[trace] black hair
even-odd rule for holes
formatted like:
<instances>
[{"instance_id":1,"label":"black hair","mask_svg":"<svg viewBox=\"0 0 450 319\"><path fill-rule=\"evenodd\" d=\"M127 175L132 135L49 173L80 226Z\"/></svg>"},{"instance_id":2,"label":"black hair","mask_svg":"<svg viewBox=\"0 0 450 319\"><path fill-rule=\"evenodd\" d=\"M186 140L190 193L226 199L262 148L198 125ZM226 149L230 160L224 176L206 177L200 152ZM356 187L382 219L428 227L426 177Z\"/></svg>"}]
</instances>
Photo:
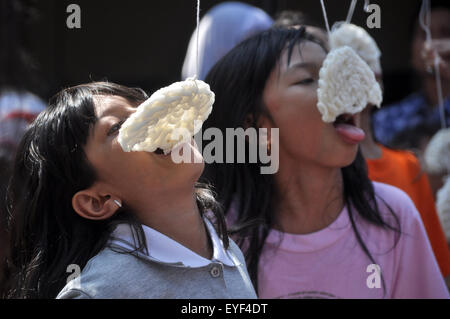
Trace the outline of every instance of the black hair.
<instances>
[{"instance_id":1,"label":"black hair","mask_svg":"<svg viewBox=\"0 0 450 319\"><path fill-rule=\"evenodd\" d=\"M136 219L132 211L125 205L109 219L96 221L83 218L75 212L72 206L72 198L75 193L92 185L97 180L97 173L87 159L84 149L91 131L97 120L94 101L95 95L110 95L123 97L132 105L137 106L148 98L147 94L140 89L127 87L107 82L95 82L65 89L52 98L49 107L38 116L25 134L19 146L15 161L13 175L8 192L8 206L11 243L8 270L11 275L5 297L14 298L54 298L66 283L68 265L76 264L81 268L106 245L112 231L118 223L127 222L132 226L137 250L144 251L146 248L142 226ZM209 191L200 185L196 185L197 203L202 214L209 209L218 212L218 207Z\"/></svg>"},{"instance_id":2,"label":"black hair","mask_svg":"<svg viewBox=\"0 0 450 319\"><path fill-rule=\"evenodd\" d=\"M263 115L268 115L262 97L266 82L284 50L288 49L288 61L295 46L300 50L301 41L312 41L320 45L326 52L326 46L318 39L306 32L304 26L297 30L289 28L272 28L248 39L233 49L214 66L205 79L215 93L216 97L212 113L203 126L205 130L213 126L223 131L227 128L233 128L251 126L257 128L258 119ZM231 163L221 164L215 163L207 164L202 178L213 184L226 213L233 204L237 204L237 217L231 231L244 252L250 277L257 291L258 263L266 238L276 222L275 205L279 196L274 180L274 175L260 174L260 168L264 163L248 163L242 164ZM381 216L375 197L375 193L372 182L368 179L366 164L359 150L353 164L341 169L343 180L343 196L354 232L361 247L370 260L375 263L359 232L354 218L356 213L367 221L381 227L398 231L398 229L386 223ZM398 217L391 211L398 225ZM247 122L250 117L252 123Z\"/></svg>"}]
</instances>

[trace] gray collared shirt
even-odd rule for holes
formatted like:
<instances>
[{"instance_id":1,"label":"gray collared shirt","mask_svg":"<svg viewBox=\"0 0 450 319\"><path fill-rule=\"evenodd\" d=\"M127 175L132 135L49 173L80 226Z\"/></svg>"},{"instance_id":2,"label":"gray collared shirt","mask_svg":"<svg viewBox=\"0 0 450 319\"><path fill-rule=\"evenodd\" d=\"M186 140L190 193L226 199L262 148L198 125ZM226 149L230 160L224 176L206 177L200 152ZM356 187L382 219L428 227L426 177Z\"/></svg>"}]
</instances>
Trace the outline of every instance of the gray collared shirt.
<instances>
[{"instance_id":1,"label":"gray collared shirt","mask_svg":"<svg viewBox=\"0 0 450 319\"><path fill-rule=\"evenodd\" d=\"M87 298L120 299L162 298L171 299L196 299L200 298L211 299L215 298L228 299L256 299L256 294L249 278L242 252L230 238L230 243L227 253L233 261L233 266L228 265L217 260L212 260L209 264L198 267L187 266L180 262L171 263L163 262L152 257L148 254L127 250L122 246L116 245L112 242L88 262L78 278L71 280L58 295L56 299L78 299Z\"/></svg>"}]
</instances>

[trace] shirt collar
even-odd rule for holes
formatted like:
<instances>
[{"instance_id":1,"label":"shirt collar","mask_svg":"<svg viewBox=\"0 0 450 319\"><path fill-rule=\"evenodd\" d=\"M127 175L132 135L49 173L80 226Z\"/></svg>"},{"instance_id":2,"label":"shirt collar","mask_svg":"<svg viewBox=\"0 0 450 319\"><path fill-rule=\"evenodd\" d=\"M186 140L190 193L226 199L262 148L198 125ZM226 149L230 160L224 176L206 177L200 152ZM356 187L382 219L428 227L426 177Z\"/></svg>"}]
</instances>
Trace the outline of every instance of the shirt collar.
<instances>
[{"instance_id":1,"label":"shirt collar","mask_svg":"<svg viewBox=\"0 0 450 319\"><path fill-rule=\"evenodd\" d=\"M219 262L228 266L239 266L234 263L232 258L224 248L223 244L211 222L206 218L204 218L213 247L213 256L211 260L204 258L176 241L148 226L142 225L148 250L146 256L158 262L169 264L175 264L180 263L187 267L193 267L193 268L206 266L214 262ZM112 233L110 243L128 250L134 250L136 246L133 234L133 230L129 224L124 223L118 225Z\"/></svg>"}]
</instances>

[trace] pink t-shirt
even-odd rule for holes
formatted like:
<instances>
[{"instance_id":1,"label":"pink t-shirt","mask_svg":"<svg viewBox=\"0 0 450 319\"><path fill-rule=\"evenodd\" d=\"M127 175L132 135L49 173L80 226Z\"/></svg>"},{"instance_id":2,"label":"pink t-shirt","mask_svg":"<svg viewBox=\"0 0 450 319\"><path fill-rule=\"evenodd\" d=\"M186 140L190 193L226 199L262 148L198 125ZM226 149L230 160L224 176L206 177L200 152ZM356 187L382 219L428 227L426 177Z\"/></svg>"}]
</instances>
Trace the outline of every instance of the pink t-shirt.
<instances>
[{"instance_id":1,"label":"pink t-shirt","mask_svg":"<svg viewBox=\"0 0 450 319\"><path fill-rule=\"evenodd\" d=\"M362 220L353 208L353 215L359 231L376 264L371 262L358 243L349 218L347 208L344 208L336 220L326 228L314 233L303 235L284 233L274 230L270 232L260 258L258 276L258 288L259 298L449 298L449 294L435 258L418 212L411 200L402 190L389 185L374 182L375 193L387 203L398 216L402 232L395 247L396 232L390 230L386 230ZM389 211L383 201L377 199L381 215L392 225L396 226ZM387 287L384 295L382 276Z\"/></svg>"}]
</instances>

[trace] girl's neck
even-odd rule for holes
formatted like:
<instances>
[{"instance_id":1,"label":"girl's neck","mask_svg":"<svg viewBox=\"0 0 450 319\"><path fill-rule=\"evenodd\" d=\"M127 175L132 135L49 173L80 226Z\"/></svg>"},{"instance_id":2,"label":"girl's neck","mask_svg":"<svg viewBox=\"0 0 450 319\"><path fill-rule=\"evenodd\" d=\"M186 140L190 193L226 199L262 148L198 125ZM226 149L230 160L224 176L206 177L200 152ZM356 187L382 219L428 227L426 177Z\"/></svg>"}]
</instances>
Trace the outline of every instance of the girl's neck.
<instances>
[{"instance_id":1,"label":"girl's neck","mask_svg":"<svg viewBox=\"0 0 450 319\"><path fill-rule=\"evenodd\" d=\"M203 219L200 213L196 200L195 191L175 196L173 194L166 200L158 202L164 202L158 207L154 207L149 211L150 203L143 203L134 209L135 211L142 212L138 217L143 224L154 229L167 236L201 256L207 259L211 259L213 254L213 250L209 236Z\"/></svg>"},{"instance_id":2,"label":"girl's neck","mask_svg":"<svg viewBox=\"0 0 450 319\"><path fill-rule=\"evenodd\" d=\"M305 234L318 231L330 225L338 216L344 207L343 190L343 182L340 168L333 168L325 167L312 163L302 163L300 166L297 161L292 160L284 162L275 178L278 190L278 207L276 207L276 228L288 233L301 234Z\"/></svg>"}]
</instances>

